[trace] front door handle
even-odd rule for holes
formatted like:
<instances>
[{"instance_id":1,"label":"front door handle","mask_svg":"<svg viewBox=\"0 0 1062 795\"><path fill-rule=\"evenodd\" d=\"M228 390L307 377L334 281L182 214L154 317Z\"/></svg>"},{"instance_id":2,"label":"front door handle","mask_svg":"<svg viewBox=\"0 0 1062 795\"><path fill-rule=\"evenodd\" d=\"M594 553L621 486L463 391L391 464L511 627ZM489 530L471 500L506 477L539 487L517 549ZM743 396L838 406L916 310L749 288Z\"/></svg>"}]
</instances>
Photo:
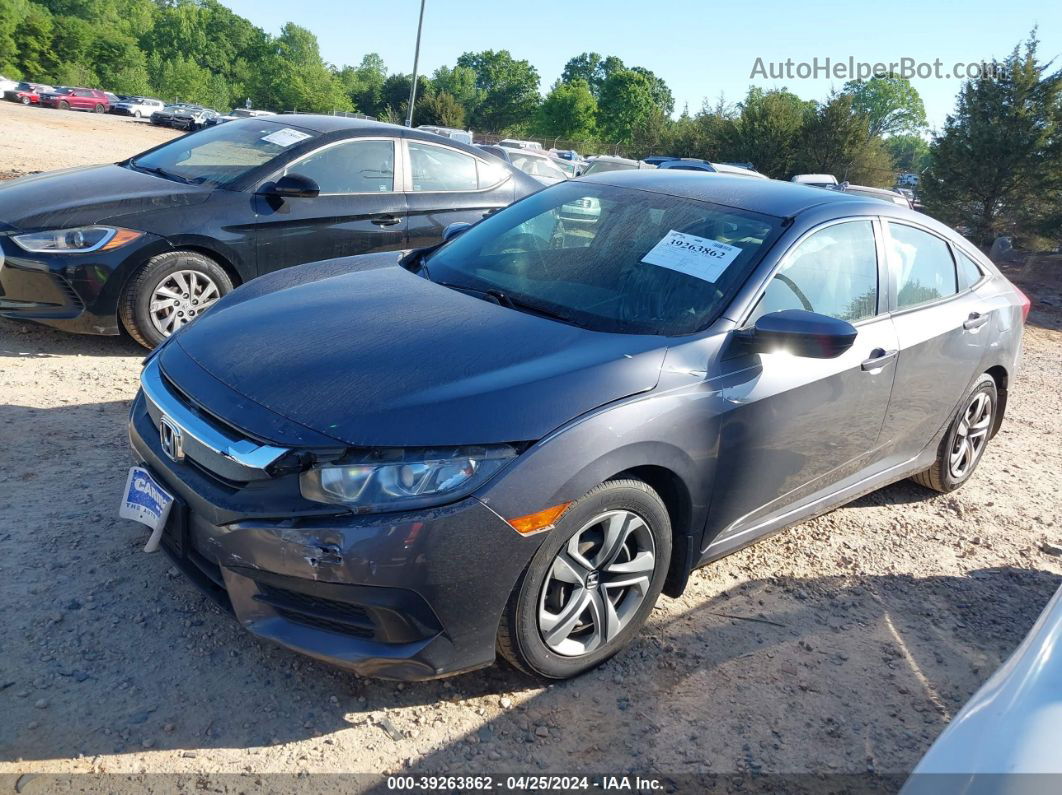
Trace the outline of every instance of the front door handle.
<instances>
[{"instance_id":1,"label":"front door handle","mask_svg":"<svg viewBox=\"0 0 1062 795\"><path fill-rule=\"evenodd\" d=\"M380 214L369 217L372 224L379 226L392 226L400 223L401 219L393 215L387 214Z\"/></svg>"},{"instance_id":2,"label":"front door handle","mask_svg":"<svg viewBox=\"0 0 1062 795\"><path fill-rule=\"evenodd\" d=\"M969 316L967 320L964 321L963 326L964 330L971 330L976 329L988 322L988 316L973 311Z\"/></svg>"},{"instance_id":3,"label":"front door handle","mask_svg":"<svg viewBox=\"0 0 1062 795\"><path fill-rule=\"evenodd\" d=\"M871 352L871 357L865 360L861 364L862 371L872 371L879 370L894 359L898 354L898 350L887 351L881 348L877 348Z\"/></svg>"}]
</instances>

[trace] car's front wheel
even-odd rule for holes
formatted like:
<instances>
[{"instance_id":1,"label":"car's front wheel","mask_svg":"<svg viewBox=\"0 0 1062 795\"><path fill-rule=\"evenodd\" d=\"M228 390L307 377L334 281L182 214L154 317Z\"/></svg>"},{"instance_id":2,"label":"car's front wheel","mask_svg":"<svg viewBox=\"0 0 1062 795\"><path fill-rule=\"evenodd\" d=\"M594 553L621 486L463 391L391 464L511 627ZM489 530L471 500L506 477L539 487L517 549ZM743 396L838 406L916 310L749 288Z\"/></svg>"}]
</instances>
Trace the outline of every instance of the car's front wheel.
<instances>
[{"instance_id":1,"label":"car's front wheel","mask_svg":"<svg viewBox=\"0 0 1062 795\"><path fill-rule=\"evenodd\" d=\"M514 588L499 627L498 650L509 662L529 673L551 679L568 678L603 663L627 645L643 626L661 591L669 565L671 550L671 526L666 508L657 493L642 481L625 479L605 482L574 503L557 522Z\"/></svg>"},{"instance_id":2,"label":"car's front wheel","mask_svg":"<svg viewBox=\"0 0 1062 795\"><path fill-rule=\"evenodd\" d=\"M105 109L104 105L100 104L96 104L94 108L94 112L97 113L104 113L106 109Z\"/></svg>"},{"instance_id":3,"label":"car's front wheel","mask_svg":"<svg viewBox=\"0 0 1062 795\"><path fill-rule=\"evenodd\" d=\"M135 119L139 119L143 116L139 110L135 110L133 114Z\"/></svg>"},{"instance_id":4,"label":"car's front wheel","mask_svg":"<svg viewBox=\"0 0 1062 795\"><path fill-rule=\"evenodd\" d=\"M68 102L66 101L61 101L58 103L59 109L65 110L69 110L70 106Z\"/></svg>"},{"instance_id":5,"label":"car's front wheel","mask_svg":"<svg viewBox=\"0 0 1062 795\"><path fill-rule=\"evenodd\" d=\"M155 256L133 275L125 289L119 307L119 312L123 324L133 338L146 347L153 348L183 326L193 321L233 288L232 279L217 262L198 252L186 251L172 251Z\"/></svg>"},{"instance_id":6,"label":"car's front wheel","mask_svg":"<svg viewBox=\"0 0 1062 795\"><path fill-rule=\"evenodd\" d=\"M961 404L938 449L936 459L930 468L911 478L921 485L943 493L955 490L970 478L980 461L994 429L998 407L998 394L994 378L983 373Z\"/></svg>"},{"instance_id":7,"label":"car's front wheel","mask_svg":"<svg viewBox=\"0 0 1062 795\"><path fill-rule=\"evenodd\" d=\"M26 97L22 97L20 101L22 102L20 103L27 106L31 104L31 102L30 98Z\"/></svg>"}]
</instances>

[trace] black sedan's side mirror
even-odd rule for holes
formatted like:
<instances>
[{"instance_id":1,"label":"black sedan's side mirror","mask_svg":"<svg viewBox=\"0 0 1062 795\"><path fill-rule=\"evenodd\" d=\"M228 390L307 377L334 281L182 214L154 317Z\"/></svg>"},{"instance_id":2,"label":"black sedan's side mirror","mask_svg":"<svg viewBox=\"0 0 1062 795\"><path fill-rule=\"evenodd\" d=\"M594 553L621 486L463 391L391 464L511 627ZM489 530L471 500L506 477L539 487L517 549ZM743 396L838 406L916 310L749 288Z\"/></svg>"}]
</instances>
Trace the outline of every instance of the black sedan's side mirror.
<instances>
[{"instance_id":1,"label":"black sedan's side mirror","mask_svg":"<svg viewBox=\"0 0 1062 795\"><path fill-rule=\"evenodd\" d=\"M447 242L465 231L472 226L471 224L466 222L454 222L449 224L443 229L442 236L443 242Z\"/></svg>"},{"instance_id":2,"label":"black sedan's side mirror","mask_svg":"<svg viewBox=\"0 0 1062 795\"><path fill-rule=\"evenodd\" d=\"M753 327L740 330L735 335L746 352L766 352L785 351L797 356L825 359L839 356L851 347L857 336L857 329L846 321L804 310L785 310L762 315Z\"/></svg>"},{"instance_id":3,"label":"black sedan's side mirror","mask_svg":"<svg viewBox=\"0 0 1062 795\"><path fill-rule=\"evenodd\" d=\"M264 191L267 195L285 198L316 198L320 193L320 187L316 181L300 174L293 173L283 176L275 182L266 186Z\"/></svg>"}]
</instances>

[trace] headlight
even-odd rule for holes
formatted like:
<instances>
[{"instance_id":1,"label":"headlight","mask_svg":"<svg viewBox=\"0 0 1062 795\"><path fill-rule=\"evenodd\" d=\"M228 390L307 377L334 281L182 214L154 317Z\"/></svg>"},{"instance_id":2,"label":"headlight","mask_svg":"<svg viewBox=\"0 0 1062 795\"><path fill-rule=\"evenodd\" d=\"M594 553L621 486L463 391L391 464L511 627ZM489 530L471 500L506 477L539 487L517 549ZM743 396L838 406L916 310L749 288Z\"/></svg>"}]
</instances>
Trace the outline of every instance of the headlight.
<instances>
[{"instance_id":1,"label":"headlight","mask_svg":"<svg viewBox=\"0 0 1062 795\"><path fill-rule=\"evenodd\" d=\"M301 474L300 485L303 496L311 500L349 506L360 512L402 510L445 503L468 495L485 482L516 456L516 450L508 445L435 449L421 448L395 448L368 451L342 464L316 467Z\"/></svg>"},{"instance_id":2,"label":"headlight","mask_svg":"<svg viewBox=\"0 0 1062 795\"><path fill-rule=\"evenodd\" d=\"M13 241L26 251L36 253L83 253L104 250L112 250L142 237L144 233L128 229L104 226L87 226L76 228L44 231L13 236Z\"/></svg>"}]
</instances>

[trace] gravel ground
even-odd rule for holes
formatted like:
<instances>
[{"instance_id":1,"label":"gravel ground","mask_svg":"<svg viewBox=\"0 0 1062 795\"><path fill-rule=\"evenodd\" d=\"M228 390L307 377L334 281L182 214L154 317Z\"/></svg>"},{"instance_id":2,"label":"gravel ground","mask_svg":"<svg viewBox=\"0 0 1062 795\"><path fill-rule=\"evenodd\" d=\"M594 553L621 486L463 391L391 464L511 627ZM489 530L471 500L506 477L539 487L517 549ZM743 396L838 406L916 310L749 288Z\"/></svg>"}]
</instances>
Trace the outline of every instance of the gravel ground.
<instances>
[{"instance_id":1,"label":"gravel ground","mask_svg":"<svg viewBox=\"0 0 1062 795\"><path fill-rule=\"evenodd\" d=\"M123 773L134 786L159 773L187 773L194 788L232 791L252 787L264 773L640 772L668 778L693 773L907 773L962 704L1018 644L1062 579L1060 474L1062 467L1058 397L1062 390L1062 316L1057 285L1028 285L1036 305L1025 337L1024 369L1012 392L1007 419L971 482L953 495L939 496L909 482L892 485L811 522L803 523L694 574L682 599L663 599L634 646L600 669L571 682L544 687L502 665L450 680L406 685L357 678L252 639L174 570L163 554L144 555L144 528L115 517L129 459L124 425L144 352L128 339L77 337L0 319L0 604L0 775L31 793L29 773ZM14 107L15 112L79 124L110 124L112 120ZM150 143L129 140L130 151L80 150L88 160L114 160ZM37 162L30 151L13 164L5 146L0 172ZM33 132L14 136L54 151L54 144ZM2 140L12 137L4 106Z\"/></svg>"}]
</instances>

